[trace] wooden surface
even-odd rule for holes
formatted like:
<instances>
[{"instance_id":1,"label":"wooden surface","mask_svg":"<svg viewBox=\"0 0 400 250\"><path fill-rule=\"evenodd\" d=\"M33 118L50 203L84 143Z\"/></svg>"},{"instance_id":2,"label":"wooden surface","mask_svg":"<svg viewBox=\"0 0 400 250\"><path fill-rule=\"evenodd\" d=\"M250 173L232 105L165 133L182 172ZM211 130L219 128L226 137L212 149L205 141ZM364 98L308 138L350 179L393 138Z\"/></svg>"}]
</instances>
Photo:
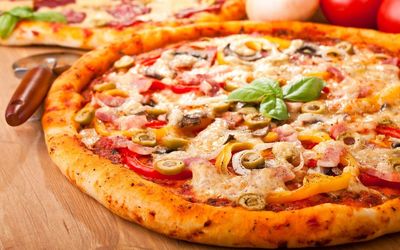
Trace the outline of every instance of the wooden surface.
<instances>
[{"instance_id":1,"label":"wooden surface","mask_svg":"<svg viewBox=\"0 0 400 250\"><path fill-rule=\"evenodd\" d=\"M14 128L7 125L4 118L4 111L8 101L18 83L18 79L14 77L11 68L12 62L23 56L46 51L58 51L62 49L26 48L10 48L0 47L0 108L1 112L0 147L0 249L155 249L159 250L170 249L216 249L216 248L174 240L152 232L118 217L70 184L51 161L47 153L39 120L29 122L19 127ZM399 249L400 243L400 234L386 236L370 242L354 244L338 247L332 247L326 249L368 249L372 250Z\"/></svg>"}]
</instances>

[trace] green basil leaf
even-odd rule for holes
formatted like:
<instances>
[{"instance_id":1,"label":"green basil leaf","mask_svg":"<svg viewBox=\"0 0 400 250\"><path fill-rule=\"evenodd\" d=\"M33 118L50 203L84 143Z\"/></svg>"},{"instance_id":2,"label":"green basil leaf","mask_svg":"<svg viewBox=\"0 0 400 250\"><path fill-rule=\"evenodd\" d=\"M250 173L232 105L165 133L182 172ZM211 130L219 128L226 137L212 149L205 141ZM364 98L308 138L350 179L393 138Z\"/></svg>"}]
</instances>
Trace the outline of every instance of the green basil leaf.
<instances>
[{"instance_id":1,"label":"green basil leaf","mask_svg":"<svg viewBox=\"0 0 400 250\"><path fill-rule=\"evenodd\" d=\"M284 101L280 98L278 98L270 96L264 99L260 106L260 113L261 113L265 116L273 118L279 120L285 120L289 118L287 107Z\"/></svg>"},{"instance_id":2,"label":"green basil leaf","mask_svg":"<svg viewBox=\"0 0 400 250\"><path fill-rule=\"evenodd\" d=\"M16 7L9 11L6 12L14 16L18 17L22 19L30 18L31 17L33 13L33 9L30 7L25 6L23 7Z\"/></svg>"},{"instance_id":3,"label":"green basil leaf","mask_svg":"<svg viewBox=\"0 0 400 250\"><path fill-rule=\"evenodd\" d=\"M58 12L50 11L46 12L35 12L30 19L32 20L39 21L50 22L65 23L67 22L66 17L62 14Z\"/></svg>"},{"instance_id":4,"label":"green basil leaf","mask_svg":"<svg viewBox=\"0 0 400 250\"><path fill-rule=\"evenodd\" d=\"M282 97L282 91L280 87L278 82L274 80L266 78L261 78L255 80L251 83L241 88L236 90L229 94L228 99L229 101L252 102L260 102L267 96L275 96Z\"/></svg>"},{"instance_id":5,"label":"green basil leaf","mask_svg":"<svg viewBox=\"0 0 400 250\"><path fill-rule=\"evenodd\" d=\"M321 78L315 77L305 77L296 82L283 86L283 95L286 100L302 102L307 102L318 99L320 97L321 91L325 86L326 84Z\"/></svg>"},{"instance_id":6,"label":"green basil leaf","mask_svg":"<svg viewBox=\"0 0 400 250\"><path fill-rule=\"evenodd\" d=\"M5 39L10 36L19 20L19 18L8 13L4 13L4 14L0 16L0 37L4 39Z\"/></svg>"}]
</instances>

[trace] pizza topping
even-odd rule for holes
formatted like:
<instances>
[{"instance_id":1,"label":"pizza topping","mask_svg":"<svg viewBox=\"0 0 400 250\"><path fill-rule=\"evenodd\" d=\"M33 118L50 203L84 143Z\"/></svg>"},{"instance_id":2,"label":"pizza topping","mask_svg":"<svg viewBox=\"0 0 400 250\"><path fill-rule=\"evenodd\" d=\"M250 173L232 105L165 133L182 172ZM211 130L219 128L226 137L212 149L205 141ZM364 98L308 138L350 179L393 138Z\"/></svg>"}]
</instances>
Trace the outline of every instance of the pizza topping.
<instances>
[{"instance_id":1,"label":"pizza topping","mask_svg":"<svg viewBox=\"0 0 400 250\"><path fill-rule=\"evenodd\" d=\"M376 127L376 131L377 133L389 136L400 139L400 129L395 127L384 125L379 125Z\"/></svg>"},{"instance_id":2,"label":"pizza topping","mask_svg":"<svg viewBox=\"0 0 400 250\"><path fill-rule=\"evenodd\" d=\"M260 111L264 116L280 120L285 120L289 118L287 107L283 100L284 99L294 101L307 102L319 98L321 91L326 84L321 79L313 77L306 77L286 85L282 88L280 88L279 83L270 79L259 79L252 82L252 83L234 91L228 96L228 100L232 101L251 102L261 102L260 107Z\"/></svg>"},{"instance_id":3,"label":"pizza topping","mask_svg":"<svg viewBox=\"0 0 400 250\"><path fill-rule=\"evenodd\" d=\"M262 128L268 125L269 124L271 119L268 117L266 117L258 113L252 113L244 116L244 124L248 126L251 129Z\"/></svg>"},{"instance_id":4,"label":"pizza topping","mask_svg":"<svg viewBox=\"0 0 400 250\"><path fill-rule=\"evenodd\" d=\"M76 122L82 125L87 125L91 123L94 117L95 111L93 107L89 106L87 106L79 111L74 117L75 122Z\"/></svg>"},{"instance_id":5,"label":"pizza topping","mask_svg":"<svg viewBox=\"0 0 400 250\"><path fill-rule=\"evenodd\" d=\"M116 84L111 82L106 82L104 83L95 85L93 88L94 91L101 92L108 90L114 89L116 88Z\"/></svg>"},{"instance_id":6,"label":"pizza topping","mask_svg":"<svg viewBox=\"0 0 400 250\"><path fill-rule=\"evenodd\" d=\"M191 178L192 173L188 168L183 169L175 174L164 174L156 170L152 165L151 160L149 156L141 156L138 154L133 152L126 148L121 148L118 150L120 153L122 158L122 162L127 165L127 166L138 174L147 178L153 179L166 180L183 180ZM163 166L164 170L168 168L171 164L167 163L166 166Z\"/></svg>"},{"instance_id":7,"label":"pizza topping","mask_svg":"<svg viewBox=\"0 0 400 250\"><path fill-rule=\"evenodd\" d=\"M143 177L152 180L183 180L184 185L191 187L190 199L200 202L222 199L237 205L241 196L255 195L265 201L265 210L295 202L315 204L309 200L320 200L324 197L321 203L342 201L347 194L355 198L360 192L379 193L374 187L393 188L397 186L384 184L374 185L365 180L368 176L392 182L399 164L395 144L398 139L396 135L399 113L397 109L400 90L398 86L399 69L392 65L382 63L382 59L366 48L344 42L322 44L300 40L286 40L254 34L213 38L172 46L162 50L132 57L121 57L120 61L128 60L128 64L115 68L94 85L92 99L89 104L97 109L92 122L81 124L81 130L90 129L94 133L82 132L82 142L95 152L99 152L88 138L108 138L113 142L110 147L117 150L117 157L111 156ZM165 186L179 194L178 187ZM256 60L250 60L251 56L262 56ZM109 157L110 153L100 152Z\"/></svg>"},{"instance_id":8,"label":"pizza topping","mask_svg":"<svg viewBox=\"0 0 400 250\"><path fill-rule=\"evenodd\" d=\"M162 160L155 162L154 166L156 170L162 174L169 175L175 175L181 172L182 172L185 167L185 163L182 161L178 160L174 160L170 159L171 160Z\"/></svg>"},{"instance_id":9,"label":"pizza topping","mask_svg":"<svg viewBox=\"0 0 400 250\"><path fill-rule=\"evenodd\" d=\"M102 107L104 108L100 108L95 111L95 117L100 120L104 122L112 122L118 118L118 116L115 111L107 107Z\"/></svg>"},{"instance_id":10,"label":"pizza topping","mask_svg":"<svg viewBox=\"0 0 400 250\"><path fill-rule=\"evenodd\" d=\"M156 146L157 142L156 141L156 136L153 132L149 131L139 131L132 136L132 141L135 143L145 146Z\"/></svg>"},{"instance_id":11,"label":"pizza topping","mask_svg":"<svg viewBox=\"0 0 400 250\"><path fill-rule=\"evenodd\" d=\"M316 100L318 101L313 101L305 103L301 106L301 110L304 114L305 113L321 114L324 113L326 111L326 107L324 103L322 101Z\"/></svg>"},{"instance_id":12,"label":"pizza topping","mask_svg":"<svg viewBox=\"0 0 400 250\"><path fill-rule=\"evenodd\" d=\"M188 145L189 141L183 138L176 137L171 135L167 135L160 140L160 144L165 147L169 150L177 150L184 147Z\"/></svg>"},{"instance_id":13,"label":"pizza topping","mask_svg":"<svg viewBox=\"0 0 400 250\"><path fill-rule=\"evenodd\" d=\"M232 157L232 166L236 174L243 175L249 174L251 170L252 169L263 168L265 165L265 161L263 157L261 156L259 152L252 150L244 150L237 153Z\"/></svg>"},{"instance_id":14,"label":"pizza topping","mask_svg":"<svg viewBox=\"0 0 400 250\"><path fill-rule=\"evenodd\" d=\"M260 210L264 209L266 204L264 199L261 195L252 193L248 193L241 196L240 196L238 200L238 204L245 208L249 210Z\"/></svg>"}]
</instances>

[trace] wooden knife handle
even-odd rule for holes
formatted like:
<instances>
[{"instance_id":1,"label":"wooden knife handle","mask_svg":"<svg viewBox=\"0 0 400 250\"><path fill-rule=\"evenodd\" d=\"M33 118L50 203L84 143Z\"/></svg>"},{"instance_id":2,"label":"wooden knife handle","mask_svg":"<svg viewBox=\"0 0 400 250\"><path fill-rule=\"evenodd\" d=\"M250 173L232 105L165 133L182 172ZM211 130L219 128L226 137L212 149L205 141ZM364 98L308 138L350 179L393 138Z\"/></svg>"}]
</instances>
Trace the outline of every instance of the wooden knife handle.
<instances>
[{"instance_id":1,"label":"wooden knife handle","mask_svg":"<svg viewBox=\"0 0 400 250\"><path fill-rule=\"evenodd\" d=\"M23 78L20 84L14 93L7 107L6 111L5 116L7 123L11 126L16 126L20 125L30 118L41 104L45 97L54 79L54 76L50 68L46 66L38 66L28 71Z\"/></svg>"}]
</instances>

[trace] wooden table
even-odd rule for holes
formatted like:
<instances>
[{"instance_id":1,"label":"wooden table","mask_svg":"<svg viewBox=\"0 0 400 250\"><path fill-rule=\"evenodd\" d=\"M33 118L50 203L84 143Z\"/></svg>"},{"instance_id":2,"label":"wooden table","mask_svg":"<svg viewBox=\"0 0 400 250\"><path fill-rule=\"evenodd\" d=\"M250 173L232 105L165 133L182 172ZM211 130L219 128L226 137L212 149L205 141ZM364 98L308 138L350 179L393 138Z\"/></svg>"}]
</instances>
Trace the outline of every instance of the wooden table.
<instances>
[{"instance_id":1,"label":"wooden table","mask_svg":"<svg viewBox=\"0 0 400 250\"><path fill-rule=\"evenodd\" d=\"M61 51L57 48L10 48L0 47L0 108L1 112L0 151L0 249L147 249L191 249L217 249L213 247L209 247L197 244L193 244L168 238L126 221L111 213L93 199L81 192L67 181L50 159L47 153L39 120L30 121L19 127L14 128L7 125L4 118L4 111L9 99L18 83L18 79L14 78L10 65L17 59L23 56L48 51ZM399 249L400 243L400 234L386 236L370 242L348 245L331 249L375 249L379 250L388 249Z\"/></svg>"}]
</instances>

